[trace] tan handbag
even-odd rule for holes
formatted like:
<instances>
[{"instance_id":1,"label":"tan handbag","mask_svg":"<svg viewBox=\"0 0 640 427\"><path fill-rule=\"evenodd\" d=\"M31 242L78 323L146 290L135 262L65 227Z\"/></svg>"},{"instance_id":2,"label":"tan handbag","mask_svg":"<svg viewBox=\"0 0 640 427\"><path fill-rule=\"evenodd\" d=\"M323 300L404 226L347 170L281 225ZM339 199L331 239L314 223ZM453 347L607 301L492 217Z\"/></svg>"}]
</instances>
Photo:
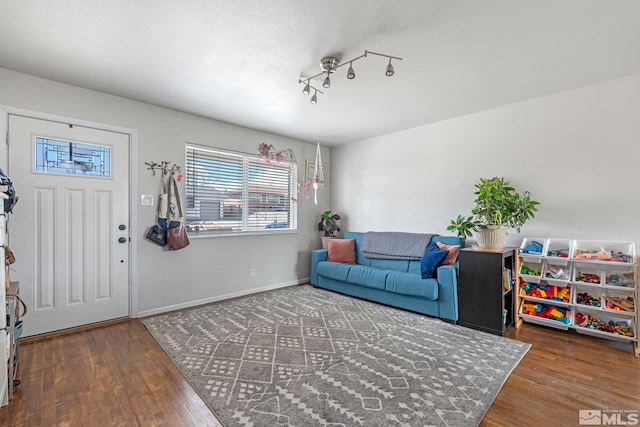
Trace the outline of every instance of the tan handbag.
<instances>
[{"instance_id":1,"label":"tan handbag","mask_svg":"<svg viewBox=\"0 0 640 427\"><path fill-rule=\"evenodd\" d=\"M7 266L12 264L16 261L15 256L13 252L9 246L5 246L5 265Z\"/></svg>"},{"instance_id":2,"label":"tan handbag","mask_svg":"<svg viewBox=\"0 0 640 427\"><path fill-rule=\"evenodd\" d=\"M14 315L16 319L18 319L25 316L26 315L28 311L27 306L18 294L8 293L6 295L7 300L8 299L16 299L16 303L14 311ZM20 313L21 309L22 307L22 313Z\"/></svg>"},{"instance_id":3,"label":"tan handbag","mask_svg":"<svg viewBox=\"0 0 640 427\"><path fill-rule=\"evenodd\" d=\"M9 292L10 288L9 265L13 264L16 261L15 256L13 252L9 246L5 246L5 264L6 268L5 275L5 282L6 292Z\"/></svg>"}]
</instances>

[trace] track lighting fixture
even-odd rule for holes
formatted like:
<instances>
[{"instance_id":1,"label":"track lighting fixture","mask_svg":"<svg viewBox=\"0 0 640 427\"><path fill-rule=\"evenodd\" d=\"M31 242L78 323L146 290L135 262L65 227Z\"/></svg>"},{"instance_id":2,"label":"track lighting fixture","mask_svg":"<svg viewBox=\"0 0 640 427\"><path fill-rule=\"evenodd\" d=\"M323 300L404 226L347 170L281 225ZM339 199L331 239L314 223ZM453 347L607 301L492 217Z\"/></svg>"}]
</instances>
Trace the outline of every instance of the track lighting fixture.
<instances>
[{"instance_id":1,"label":"track lighting fixture","mask_svg":"<svg viewBox=\"0 0 640 427\"><path fill-rule=\"evenodd\" d=\"M352 62L351 60L350 65L347 74L347 78L349 79L353 79L355 78L355 74L354 70L352 66Z\"/></svg>"},{"instance_id":2,"label":"track lighting fixture","mask_svg":"<svg viewBox=\"0 0 640 427\"><path fill-rule=\"evenodd\" d=\"M330 88L331 83L330 81L329 72L327 72L327 77L324 79L323 83L323 87L328 88Z\"/></svg>"},{"instance_id":3,"label":"track lighting fixture","mask_svg":"<svg viewBox=\"0 0 640 427\"><path fill-rule=\"evenodd\" d=\"M391 58L389 58L389 62L386 69L385 75L388 76L393 76L394 74L394 68L392 64L391 63Z\"/></svg>"},{"instance_id":4,"label":"track lighting fixture","mask_svg":"<svg viewBox=\"0 0 640 427\"><path fill-rule=\"evenodd\" d=\"M330 74L334 73L336 69L348 63L349 67L347 73L347 79L351 80L355 78L355 74L352 63L360 59L365 58L369 55L375 55L385 57L389 59L385 73L386 76L393 76L395 73L394 67L391 63L392 59L403 60L403 58L393 56L369 51L365 50L364 54L357 57L341 63L339 61L336 57L326 57L321 59L320 63L322 72L309 78L299 79L299 84L305 84L302 94L309 95L312 88L315 92L310 101L313 105L317 103L317 93L325 94L310 84L312 80L326 74L322 84L324 88L330 88L331 84L330 78Z\"/></svg>"}]
</instances>

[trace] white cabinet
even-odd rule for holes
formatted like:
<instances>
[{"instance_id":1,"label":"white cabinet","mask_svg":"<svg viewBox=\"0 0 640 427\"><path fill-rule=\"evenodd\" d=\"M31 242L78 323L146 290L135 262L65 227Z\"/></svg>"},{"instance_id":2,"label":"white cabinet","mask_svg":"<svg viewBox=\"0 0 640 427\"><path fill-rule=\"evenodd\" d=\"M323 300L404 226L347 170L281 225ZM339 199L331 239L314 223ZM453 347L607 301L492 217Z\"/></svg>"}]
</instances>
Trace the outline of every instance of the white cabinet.
<instances>
[{"instance_id":1,"label":"white cabinet","mask_svg":"<svg viewBox=\"0 0 640 427\"><path fill-rule=\"evenodd\" d=\"M638 345L638 268L634 243L630 242L597 241L544 238L525 238L519 249L519 276L516 301L519 318L516 327L524 321L564 330L573 329L579 333L603 338L632 343L636 354L640 356Z\"/></svg>"}]
</instances>

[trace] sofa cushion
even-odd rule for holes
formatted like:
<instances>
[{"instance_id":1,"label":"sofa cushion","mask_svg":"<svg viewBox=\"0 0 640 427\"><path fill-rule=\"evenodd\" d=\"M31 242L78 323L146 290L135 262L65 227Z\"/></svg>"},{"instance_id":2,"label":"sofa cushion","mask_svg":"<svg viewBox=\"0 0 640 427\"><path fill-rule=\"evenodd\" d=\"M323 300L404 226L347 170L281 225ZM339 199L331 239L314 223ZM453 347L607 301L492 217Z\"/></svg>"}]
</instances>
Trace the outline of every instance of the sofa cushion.
<instances>
[{"instance_id":1,"label":"sofa cushion","mask_svg":"<svg viewBox=\"0 0 640 427\"><path fill-rule=\"evenodd\" d=\"M388 273L385 290L400 294L420 297L431 300L437 300L438 296L438 283L435 278L429 279L423 279L418 275L409 273L395 272L390 272Z\"/></svg>"},{"instance_id":2,"label":"sofa cushion","mask_svg":"<svg viewBox=\"0 0 640 427\"><path fill-rule=\"evenodd\" d=\"M348 272L347 282L349 283L367 287L380 289L384 290L385 288L386 281L389 271L387 270L383 270L371 267L355 265Z\"/></svg>"},{"instance_id":3,"label":"sofa cushion","mask_svg":"<svg viewBox=\"0 0 640 427\"><path fill-rule=\"evenodd\" d=\"M408 273L417 274L417 275L421 275L421 260L410 260L409 262Z\"/></svg>"},{"instance_id":4,"label":"sofa cushion","mask_svg":"<svg viewBox=\"0 0 640 427\"><path fill-rule=\"evenodd\" d=\"M356 260L355 249L355 239L327 239L327 244L328 254L327 261L355 264Z\"/></svg>"},{"instance_id":5,"label":"sofa cushion","mask_svg":"<svg viewBox=\"0 0 640 427\"><path fill-rule=\"evenodd\" d=\"M370 259L363 255L360 249L362 245L362 241L363 239L364 233L358 232L346 232L344 236L345 239L350 238L355 238L356 263L362 265L370 265Z\"/></svg>"},{"instance_id":6,"label":"sofa cushion","mask_svg":"<svg viewBox=\"0 0 640 427\"><path fill-rule=\"evenodd\" d=\"M391 259L383 259L371 258L370 261L372 267L388 270L392 270L397 271L406 272L408 271L409 261L407 260Z\"/></svg>"},{"instance_id":7,"label":"sofa cushion","mask_svg":"<svg viewBox=\"0 0 640 427\"><path fill-rule=\"evenodd\" d=\"M439 249L448 250L448 254L443 261L441 265L447 265L454 264L457 260L459 253L460 245L448 245L444 243L438 241L436 243Z\"/></svg>"},{"instance_id":8,"label":"sofa cushion","mask_svg":"<svg viewBox=\"0 0 640 427\"><path fill-rule=\"evenodd\" d=\"M349 271L354 265L350 264L339 263L327 261L323 261L317 264L317 274L329 278L346 282Z\"/></svg>"},{"instance_id":9,"label":"sofa cushion","mask_svg":"<svg viewBox=\"0 0 640 427\"><path fill-rule=\"evenodd\" d=\"M441 265L443 261L448 254L448 251L439 248L435 242L428 247L423 256L421 263L421 274L423 279L431 278L435 276L437 268Z\"/></svg>"}]
</instances>

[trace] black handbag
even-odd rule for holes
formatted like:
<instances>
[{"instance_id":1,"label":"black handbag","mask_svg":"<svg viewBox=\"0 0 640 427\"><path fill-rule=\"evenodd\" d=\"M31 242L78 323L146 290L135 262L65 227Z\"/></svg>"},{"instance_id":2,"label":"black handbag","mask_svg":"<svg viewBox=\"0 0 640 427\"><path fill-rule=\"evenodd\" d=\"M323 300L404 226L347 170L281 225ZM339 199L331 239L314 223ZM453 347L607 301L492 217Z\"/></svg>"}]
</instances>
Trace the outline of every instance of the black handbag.
<instances>
[{"instance_id":1,"label":"black handbag","mask_svg":"<svg viewBox=\"0 0 640 427\"><path fill-rule=\"evenodd\" d=\"M167 245L167 231L158 225L153 225L155 226L150 227L145 237L149 240L163 247Z\"/></svg>"},{"instance_id":2,"label":"black handbag","mask_svg":"<svg viewBox=\"0 0 640 427\"><path fill-rule=\"evenodd\" d=\"M4 213L13 213L12 210L15 205L18 201L19 197L16 195L15 190L11 181L4 171L0 167L0 185L1 191L7 195L7 199L4 200Z\"/></svg>"}]
</instances>

